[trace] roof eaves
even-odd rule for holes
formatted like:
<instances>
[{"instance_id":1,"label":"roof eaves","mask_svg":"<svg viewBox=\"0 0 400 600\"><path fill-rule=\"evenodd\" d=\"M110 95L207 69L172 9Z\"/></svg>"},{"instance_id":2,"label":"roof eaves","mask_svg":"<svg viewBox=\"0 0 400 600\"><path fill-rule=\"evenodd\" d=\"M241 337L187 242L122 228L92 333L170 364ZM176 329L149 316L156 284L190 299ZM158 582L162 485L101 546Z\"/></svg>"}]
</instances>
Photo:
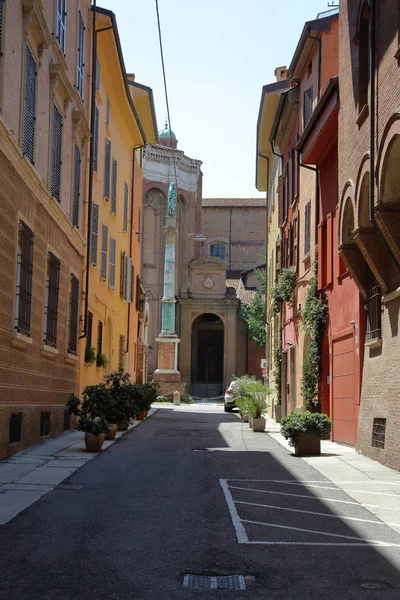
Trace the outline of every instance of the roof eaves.
<instances>
[{"instance_id":1,"label":"roof eaves","mask_svg":"<svg viewBox=\"0 0 400 600\"><path fill-rule=\"evenodd\" d=\"M149 93L150 108L152 115L153 122L154 126L154 131L155 139L158 140L158 136L157 123L155 108L153 92L152 88L145 85L129 79L127 81L130 86L136 87L145 91Z\"/></svg>"},{"instance_id":2,"label":"roof eaves","mask_svg":"<svg viewBox=\"0 0 400 600\"><path fill-rule=\"evenodd\" d=\"M288 99L288 93L289 89L281 94L281 96L275 117L271 132L269 139L269 141L273 142L276 136L285 105Z\"/></svg>"}]
</instances>

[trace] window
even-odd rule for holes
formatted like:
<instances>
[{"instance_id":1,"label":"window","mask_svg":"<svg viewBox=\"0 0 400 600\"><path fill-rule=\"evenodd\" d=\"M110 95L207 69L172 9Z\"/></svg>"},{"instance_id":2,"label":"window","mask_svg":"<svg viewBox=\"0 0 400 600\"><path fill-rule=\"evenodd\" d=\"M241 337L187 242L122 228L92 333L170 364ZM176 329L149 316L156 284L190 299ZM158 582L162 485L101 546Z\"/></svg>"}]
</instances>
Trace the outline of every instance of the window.
<instances>
[{"instance_id":1,"label":"window","mask_svg":"<svg viewBox=\"0 0 400 600\"><path fill-rule=\"evenodd\" d=\"M111 289L115 289L116 267L116 241L114 238L110 238L110 248L109 271L109 280L108 287Z\"/></svg>"},{"instance_id":2,"label":"window","mask_svg":"<svg viewBox=\"0 0 400 600\"><path fill-rule=\"evenodd\" d=\"M10 418L9 431L9 444L18 443L21 439L22 420L23 414L21 413L12 413Z\"/></svg>"},{"instance_id":3,"label":"window","mask_svg":"<svg viewBox=\"0 0 400 600\"><path fill-rule=\"evenodd\" d=\"M57 0L57 12L56 33L56 37L60 47L63 53L65 54L66 29L66 0Z\"/></svg>"},{"instance_id":4,"label":"window","mask_svg":"<svg viewBox=\"0 0 400 600\"><path fill-rule=\"evenodd\" d=\"M112 161L112 167L111 190L111 212L115 215L116 215L117 207L117 169L118 165L116 160L114 158Z\"/></svg>"},{"instance_id":5,"label":"window","mask_svg":"<svg viewBox=\"0 0 400 600\"><path fill-rule=\"evenodd\" d=\"M121 255L121 298L130 304L133 300L133 285L134 269L132 259L123 252Z\"/></svg>"},{"instance_id":6,"label":"window","mask_svg":"<svg viewBox=\"0 0 400 600\"><path fill-rule=\"evenodd\" d=\"M111 142L106 139L105 142L105 151L104 174L104 189L103 194L105 198L110 199L110 182L111 160Z\"/></svg>"},{"instance_id":7,"label":"window","mask_svg":"<svg viewBox=\"0 0 400 600\"><path fill-rule=\"evenodd\" d=\"M49 436L50 434L50 412L43 412L41 413L40 424L40 437Z\"/></svg>"},{"instance_id":8,"label":"window","mask_svg":"<svg viewBox=\"0 0 400 600\"><path fill-rule=\"evenodd\" d=\"M224 261L226 260L226 244L222 243L215 243L210 246L210 256L212 256Z\"/></svg>"},{"instance_id":9,"label":"window","mask_svg":"<svg viewBox=\"0 0 400 600\"><path fill-rule=\"evenodd\" d=\"M36 62L27 43L25 49L25 69L24 92L23 141L23 152L29 159L34 164L34 151L36 100Z\"/></svg>"},{"instance_id":10,"label":"window","mask_svg":"<svg viewBox=\"0 0 400 600\"><path fill-rule=\"evenodd\" d=\"M90 348L92 345L92 341L93 321L93 313L89 311L88 310L87 318L87 322L86 343L86 348Z\"/></svg>"},{"instance_id":11,"label":"window","mask_svg":"<svg viewBox=\"0 0 400 600\"><path fill-rule=\"evenodd\" d=\"M75 144L74 149L74 157L73 180L73 185L72 220L72 224L79 229L80 196L80 183L81 161L81 156L79 148Z\"/></svg>"},{"instance_id":12,"label":"window","mask_svg":"<svg viewBox=\"0 0 400 600\"><path fill-rule=\"evenodd\" d=\"M62 151L62 116L55 104L53 104L52 134L52 153L51 176L51 193L60 203L61 177Z\"/></svg>"},{"instance_id":13,"label":"window","mask_svg":"<svg viewBox=\"0 0 400 600\"><path fill-rule=\"evenodd\" d=\"M65 412L64 410L63 427L63 431L66 431L71 429L71 416L67 409Z\"/></svg>"},{"instance_id":14,"label":"window","mask_svg":"<svg viewBox=\"0 0 400 600\"><path fill-rule=\"evenodd\" d=\"M386 425L386 418L373 418L372 442L371 446L379 448L384 449L385 445Z\"/></svg>"},{"instance_id":15,"label":"window","mask_svg":"<svg viewBox=\"0 0 400 600\"><path fill-rule=\"evenodd\" d=\"M124 186L124 200L123 221L123 230L126 231L128 230L128 202L129 202L128 198L129 190L128 185L125 181Z\"/></svg>"},{"instance_id":16,"label":"window","mask_svg":"<svg viewBox=\"0 0 400 600\"><path fill-rule=\"evenodd\" d=\"M313 86L310 86L304 93L303 120L304 118L304 128L307 126L311 118L313 107L312 108L313 102Z\"/></svg>"},{"instance_id":17,"label":"window","mask_svg":"<svg viewBox=\"0 0 400 600\"><path fill-rule=\"evenodd\" d=\"M136 297L135 295L136 301L136 311L139 312L140 310L141 290L141 284L140 277L138 274L136 277Z\"/></svg>"},{"instance_id":18,"label":"window","mask_svg":"<svg viewBox=\"0 0 400 600\"><path fill-rule=\"evenodd\" d=\"M85 29L82 14L79 9L78 18L78 47L77 70L77 89L82 99L84 94L84 33Z\"/></svg>"},{"instance_id":19,"label":"window","mask_svg":"<svg viewBox=\"0 0 400 600\"><path fill-rule=\"evenodd\" d=\"M78 278L71 274L70 289L70 311L69 330L68 351L70 354L77 355L77 343L78 331L79 309L79 282Z\"/></svg>"},{"instance_id":20,"label":"window","mask_svg":"<svg viewBox=\"0 0 400 600\"><path fill-rule=\"evenodd\" d=\"M367 265L367 290L365 307L366 313L366 341L373 341L381 339L381 309L382 303L381 298L382 294L381 289L375 277L369 267Z\"/></svg>"},{"instance_id":21,"label":"window","mask_svg":"<svg viewBox=\"0 0 400 600\"><path fill-rule=\"evenodd\" d=\"M124 356L125 336L120 334L119 339L119 350L118 369L121 371L125 370L124 369Z\"/></svg>"},{"instance_id":22,"label":"window","mask_svg":"<svg viewBox=\"0 0 400 600\"><path fill-rule=\"evenodd\" d=\"M102 354L102 349L103 329L103 323L99 319L98 324L97 344L97 354L100 355Z\"/></svg>"},{"instance_id":23,"label":"window","mask_svg":"<svg viewBox=\"0 0 400 600\"><path fill-rule=\"evenodd\" d=\"M105 123L108 127L110 124L110 101L108 96L107 95L106 102L106 118Z\"/></svg>"},{"instance_id":24,"label":"window","mask_svg":"<svg viewBox=\"0 0 400 600\"><path fill-rule=\"evenodd\" d=\"M304 255L307 256L310 254L311 234L311 201L310 201L306 204L305 209L305 226L304 249Z\"/></svg>"},{"instance_id":25,"label":"window","mask_svg":"<svg viewBox=\"0 0 400 600\"><path fill-rule=\"evenodd\" d=\"M91 228L90 253L90 261L92 265L97 265L97 259L98 237L98 231L99 209L99 205L95 203L92 203Z\"/></svg>"},{"instance_id":26,"label":"window","mask_svg":"<svg viewBox=\"0 0 400 600\"><path fill-rule=\"evenodd\" d=\"M364 106L368 104L369 69L369 46L370 24L370 9L367 2L363 6L361 13L358 36L359 50L359 60L358 83L358 103L359 111L361 111Z\"/></svg>"},{"instance_id":27,"label":"window","mask_svg":"<svg viewBox=\"0 0 400 600\"><path fill-rule=\"evenodd\" d=\"M46 297L45 308L45 324L44 343L55 348L57 343L57 332L58 310L59 287L60 269L60 260L50 252L48 253L47 268Z\"/></svg>"},{"instance_id":28,"label":"window","mask_svg":"<svg viewBox=\"0 0 400 600\"><path fill-rule=\"evenodd\" d=\"M96 173L98 169L98 152L99 130L99 109L96 105L95 110L94 130L93 135L93 169Z\"/></svg>"},{"instance_id":29,"label":"window","mask_svg":"<svg viewBox=\"0 0 400 600\"><path fill-rule=\"evenodd\" d=\"M17 262L16 308L15 315L15 329L19 332L29 336L30 335L31 315L32 284L33 262L33 254L34 234L26 225L23 221L19 221L19 232Z\"/></svg>"},{"instance_id":30,"label":"window","mask_svg":"<svg viewBox=\"0 0 400 600\"><path fill-rule=\"evenodd\" d=\"M108 227L102 224L102 236L101 255L100 278L105 281L107 274L107 262L108 240Z\"/></svg>"}]
</instances>

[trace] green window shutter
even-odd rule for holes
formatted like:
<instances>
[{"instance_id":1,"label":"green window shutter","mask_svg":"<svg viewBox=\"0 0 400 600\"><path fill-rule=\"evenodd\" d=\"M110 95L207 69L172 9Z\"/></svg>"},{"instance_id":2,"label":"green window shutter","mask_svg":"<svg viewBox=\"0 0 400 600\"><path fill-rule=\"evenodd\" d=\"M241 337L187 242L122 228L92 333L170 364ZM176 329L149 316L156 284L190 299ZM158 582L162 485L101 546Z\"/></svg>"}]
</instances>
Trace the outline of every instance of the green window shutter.
<instances>
[{"instance_id":1,"label":"green window shutter","mask_svg":"<svg viewBox=\"0 0 400 600\"><path fill-rule=\"evenodd\" d=\"M24 94L24 112L23 135L23 152L33 164L34 160L34 151L36 100L36 63L28 45L26 43L25 50L25 71Z\"/></svg>"},{"instance_id":2,"label":"green window shutter","mask_svg":"<svg viewBox=\"0 0 400 600\"><path fill-rule=\"evenodd\" d=\"M85 29L82 14L79 9L78 18L78 47L77 70L77 89L82 99L84 94L84 35Z\"/></svg>"},{"instance_id":3,"label":"green window shutter","mask_svg":"<svg viewBox=\"0 0 400 600\"><path fill-rule=\"evenodd\" d=\"M70 308L69 335L68 352L75 355L77 354L78 321L79 319L79 280L75 276L71 274Z\"/></svg>"},{"instance_id":4,"label":"green window shutter","mask_svg":"<svg viewBox=\"0 0 400 600\"><path fill-rule=\"evenodd\" d=\"M74 149L74 158L73 181L73 191L72 214L72 224L78 228L79 228L80 197L80 182L81 160L81 156L79 148L75 144Z\"/></svg>"},{"instance_id":5,"label":"green window shutter","mask_svg":"<svg viewBox=\"0 0 400 600\"><path fill-rule=\"evenodd\" d=\"M129 192L128 185L125 181L124 186L124 201L123 222L123 230L126 231L128 230L128 194Z\"/></svg>"},{"instance_id":6,"label":"green window shutter","mask_svg":"<svg viewBox=\"0 0 400 600\"><path fill-rule=\"evenodd\" d=\"M117 171L118 165L116 160L112 158L112 166L111 189L111 212L115 215L116 215L117 207Z\"/></svg>"},{"instance_id":7,"label":"green window shutter","mask_svg":"<svg viewBox=\"0 0 400 600\"><path fill-rule=\"evenodd\" d=\"M111 158L111 142L106 139L105 142L105 151L104 174L104 189L103 194L106 199L110 199L110 192Z\"/></svg>"},{"instance_id":8,"label":"green window shutter","mask_svg":"<svg viewBox=\"0 0 400 600\"><path fill-rule=\"evenodd\" d=\"M105 281L107 273L107 262L108 240L108 227L102 224L102 238L101 255L101 259L100 278Z\"/></svg>"},{"instance_id":9,"label":"green window shutter","mask_svg":"<svg viewBox=\"0 0 400 600\"><path fill-rule=\"evenodd\" d=\"M116 267L116 241L114 238L110 238L110 248L109 271L109 283L108 287L111 289L115 289Z\"/></svg>"},{"instance_id":10,"label":"green window shutter","mask_svg":"<svg viewBox=\"0 0 400 600\"><path fill-rule=\"evenodd\" d=\"M51 194L60 202L61 180L62 149L62 129L63 125L62 120L62 116L55 104L53 104L53 113L52 136L52 155L51 178Z\"/></svg>"},{"instance_id":11,"label":"green window shutter","mask_svg":"<svg viewBox=\"0 0 400 600\"><path fill-rule=\"evenodd\" d=\"M98 169L98 152L99 130L99 109L96 105L95 112L95 116L93 136L93 169L96 173Z\"/></svg>"},{"instance_id":12,"label":"green window shutter","mask_svg":"<svg viewBox=\"0 0 400 600\"><path fill-rule=\"evenodd\" d=\"M91 229L90 252L90 261L92 265L97 265L97 259L98 237L98 232L99 210L99 205L94 203L92 205L92 216L91 220L92 222Z\"/></svg>"}]
</instances>

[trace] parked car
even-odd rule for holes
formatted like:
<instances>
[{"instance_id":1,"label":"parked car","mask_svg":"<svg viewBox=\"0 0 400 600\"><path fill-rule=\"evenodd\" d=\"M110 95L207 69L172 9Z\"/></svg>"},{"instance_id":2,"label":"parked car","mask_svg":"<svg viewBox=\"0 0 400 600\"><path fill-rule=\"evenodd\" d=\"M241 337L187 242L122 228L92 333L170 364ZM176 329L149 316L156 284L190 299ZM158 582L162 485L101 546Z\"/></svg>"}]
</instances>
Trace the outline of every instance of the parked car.
<instances>
[{"instance_id":1,"label":"parked car","mask_svg":"<svg viewBox=\"0 0 400 600\"><path fill-rule=\"evenodd\" d=\"M234 400L233 391L233 387L235 386L236 382L237 381L232 381L227 389L226 389L224 397L224 408L225 412L231 412L236 405Z\"/></svg>"}]
</instances>

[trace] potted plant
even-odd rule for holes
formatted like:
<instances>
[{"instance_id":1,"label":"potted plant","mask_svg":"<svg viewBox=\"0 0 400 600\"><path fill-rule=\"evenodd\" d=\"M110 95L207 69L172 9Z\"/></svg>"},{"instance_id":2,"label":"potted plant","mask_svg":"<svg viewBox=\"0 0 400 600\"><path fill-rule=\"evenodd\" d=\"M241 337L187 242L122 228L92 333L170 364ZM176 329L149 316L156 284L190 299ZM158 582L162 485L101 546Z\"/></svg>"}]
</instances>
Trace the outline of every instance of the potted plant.
<instances>
[{"instance_id":1,"label":"potted plant","mask_svg":"<svg viewBox=\"0 0 400 600\"><path fill-rule=\"evenodd\" d=\"M77 430L85 432L85 444L87 451L94 452L100 452L102 448L105 438L110 428L108 423L103 417L96 419L92 419L87 416L81 416L78 421Z\"/></svg>"},{"instance_id":2,"label":"potted plant","mask_svg":"<svg viewBox=\"0 0 400 600\"><path fill-rule=\"evenodd\" d=\"M260 381L255 381L249 383L247 390L249 414L252 418L252 427L253 431L261 432L265 431L266 421L265 417L263 416L267 409L267 403L266 398L268 394L268 388Z\"/></svg>"},{"instance_id":3,"label":"potted plant","mask_svg":"<svg viewBox=\"0 0 400 600\"><path fill-rule=\"evenodd\" d=\"M139 399L139 413L137 417L138 420L144 420L147 416L148 411L150 408L152 403L156 401L159 394L160 385L156 382L147 382L140 385L142 393Z\"/></svg>"},{"instance_id":4,"label":"potted plant","mask_svg":"<svg viewBox=\"0 0 400 600\"><path fill-rule=\"evenodd\" d=\"M251 428L249 412L247 390L248 384L256 380L255 379L247 375L245 375L240 377L235 380L235 384L232 388L233 397L236 405L239 409L240 415L244 423L248 423Z\"/></svg>"},{"instance_id":5,"label":"potted plant","mask_svg":"<svg viewBox=\"0 0 400 600\"><path fill-rule=\"evenodd\" d=\"M100 451L105 438L105 434L110 431L110 425L105 416L107 406L110 402L110 396L108 391L103 384L99 384L85 387L82 394L82 399L77 398L74 394L70 394L67 404L68 412L78 417L77 427L79 431L85 432L85 439L86 449L90 451Z\"/></svg>"},{"instance_id":6,"label":"potted plant","mask_svg":"<svg viewBox=\"0 0 400 600\"><path fill-rule=\"evenodd\" d=\"M91 346L87 346L85 350L85 363L89 365L91 365L95 362L96 358L96 353L95 348Z\"/></svg>"},{"instance_id":7,"label":"potted plant","mask_svg":"<svg viewBox=\"0 0 400 600\"><path fill-rule=\"evenodd\" d=\"M105 408L105 415L107 420L113 424L112 429L113 437L115 437L117 430L124 430L128 428L130 421L136 417L138 410L138 400L139 394L136 385L130 381L130 374L119 371L114 371L104 377L105 383L104 384L110 395L110 402Z\"/></svg>"},{"instance_id":8,"label":"potted plant","mask_svg":"<svg viewBox=\"0 0 400 600\"><path fill-rule=\"evenodd\" d=\"M100 353L98 353L96 357L96 364L97 368L106 368L107 364L107 360L105 355Z\"/></svg>"},{"instance_id":9,"label":"potted plant","mask_svg":"<svg viewBox=\"0 0 400 600\"><path fill-rule=\"evenodd\" d=\"M281 425L281 432L285 439L289 440L289 444L295 448L295 455L300 456L309 455L316 456L320 454L320 443L321 439L328 439L332 429L333 422L326 414L316 413L306 411L298 413L292 410L292 413L282 418Z\"/></svg>"}]
</instances>

